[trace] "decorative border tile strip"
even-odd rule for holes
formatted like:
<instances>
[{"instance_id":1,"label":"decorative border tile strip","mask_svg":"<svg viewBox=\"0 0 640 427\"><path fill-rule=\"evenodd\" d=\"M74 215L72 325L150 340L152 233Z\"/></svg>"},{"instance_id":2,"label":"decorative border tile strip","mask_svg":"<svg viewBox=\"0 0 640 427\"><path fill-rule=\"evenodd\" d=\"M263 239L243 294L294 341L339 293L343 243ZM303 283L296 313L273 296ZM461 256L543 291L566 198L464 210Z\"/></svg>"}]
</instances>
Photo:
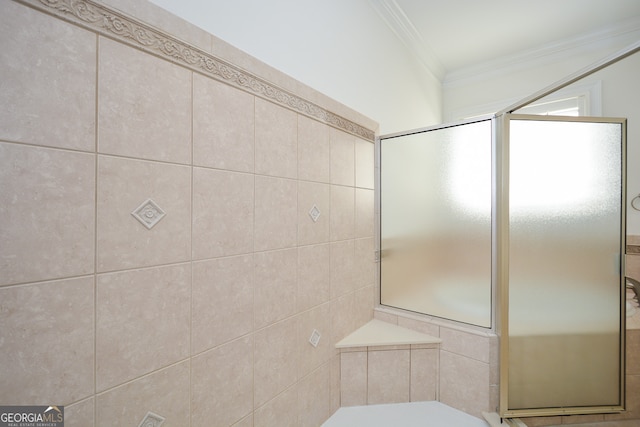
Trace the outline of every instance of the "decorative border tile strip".
<instances>
[{"instance_id":1,"label":"decorative border tile strip","mask_svg":"<svg viewBox=\"0 0 640 427\"><path fill-rule=\"evenodd\" d=\"M209 76L313 118L369 141L375 141L375 132L329 111L317 105L291 93L185 42L179 40L159 30L114 10L105 5L95 3L90 0L15 0L23 3L102 35L113 38L180 65Z\"/></svg>"}]
</instances>

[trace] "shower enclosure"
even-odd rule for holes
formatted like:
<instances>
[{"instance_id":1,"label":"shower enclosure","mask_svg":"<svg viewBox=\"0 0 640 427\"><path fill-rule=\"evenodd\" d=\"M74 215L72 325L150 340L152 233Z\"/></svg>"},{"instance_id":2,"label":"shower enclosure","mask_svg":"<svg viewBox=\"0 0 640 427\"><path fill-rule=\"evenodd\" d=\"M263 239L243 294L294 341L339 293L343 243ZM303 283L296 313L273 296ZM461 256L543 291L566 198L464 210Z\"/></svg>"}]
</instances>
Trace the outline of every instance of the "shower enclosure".
<instances>
[{"instance_id":1,"label":"shower enclosure","mask_svg":"<svg viewBox=\"0 0 640 427\"><path fill-rule=\"evenodd\" d=\"M625 119L549 117L506 114L504 116L380 137L380 252L381 304L499 331L503 345L501 375L505 411L501 416L616 411L623 407L623 262L625 240L624 183L625 169ZM496 326L496 315L500 316L501 324Z\"/></svg>"},{"instance_id":2,"label":"shower enclosure","mask_svg":"<svg viewBox=\"0 0 640 427\"><path fill-rule=\"evenodd\" d=\"M513 114L515 110L640 49L639 44L492 116L378 137L380 304L495 331L500 336L500 417L618 412L624 409L624 284L626 140L626 120L615 118L538 116Z\"/></svg>"}]
</instances>

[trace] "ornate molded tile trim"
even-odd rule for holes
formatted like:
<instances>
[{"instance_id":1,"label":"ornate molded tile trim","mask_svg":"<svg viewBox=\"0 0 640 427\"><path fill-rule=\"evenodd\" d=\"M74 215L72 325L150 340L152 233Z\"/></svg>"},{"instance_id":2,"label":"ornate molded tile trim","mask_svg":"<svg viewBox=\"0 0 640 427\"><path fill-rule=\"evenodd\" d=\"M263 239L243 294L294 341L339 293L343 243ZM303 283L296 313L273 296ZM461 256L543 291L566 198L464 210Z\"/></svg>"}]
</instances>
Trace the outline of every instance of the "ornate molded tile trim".
<instances>
[{"instance_id":1,"label":"ornate molded tile trim","mask_svg":"<svg viewBox=\"0 0 640 427\"><path fill-rule=\"evenodd\" d=\"M194 46L175 38L164 32L112 9L105 5L88 0L16 0L64 20L68 21L104 36L112 38L216 79L320 121L369 141L375 141L375 132L325 109L252 74Z\"/></svg>"}]
</instances>

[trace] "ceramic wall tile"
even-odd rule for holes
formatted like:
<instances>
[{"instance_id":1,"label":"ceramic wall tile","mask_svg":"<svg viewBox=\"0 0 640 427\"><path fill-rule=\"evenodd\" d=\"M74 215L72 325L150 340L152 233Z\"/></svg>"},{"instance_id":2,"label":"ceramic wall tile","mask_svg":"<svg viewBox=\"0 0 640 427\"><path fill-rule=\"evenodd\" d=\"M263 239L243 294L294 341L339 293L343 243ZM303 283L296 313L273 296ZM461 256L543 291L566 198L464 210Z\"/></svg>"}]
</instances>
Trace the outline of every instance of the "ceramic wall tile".
<instances>
[{"instance_id":1,"label":"ceramic wall tile","mask_svg":"<svg viewBox=\"0 0 640 427\"><path fill-rule=\"evenodd\" d=\"M297 113L279 106L260 98L256 98L255 113L255 152L256 156L255 173L287 178L297 178Z\"/></svg>"},{"instance_id":2,"label":"ceramic wall tile","mask_svg":"<svg viewBox=\"0 0 640 427\"><path fill-rule=\"evenodd\" d=\"M177 265L97 275L96 353L96 374L97 390L102 391L186 358L189 354L190 301L191 289L191 268L189 264Z\"/></svg>"},{"instance_id":3,"label":"ceramic wall tile","mask_svg":"<svg viewBox=\"0 0 640 427\"><path fill-rule=\"evenodd\" d=\"M353 240L343 240L345 241L334 242L330 244L331 258L331 298L339 297L351 291L355 290L355 282L354 278L355 266L355 252Z\"/></svg>"},{"instance_id":4,"label":"ceramic wall tile","mask_svg":"<svg viewBox=\"0 0 640 427\"><path fill-rule=\"evenodd\" d=\"M333 412L330 411L330 368L328 363L326 363L307 376L301 379L298 386L298 407L299 421L298 426L303 427L314 427L321 426L324 421L326 421Z\"/></svg>"},{"instance_id":5,"label":"ceramic wall tile","mask_svg":"<svg viewBox=\"0 0 640 427\"><path fill-rule=\"evenodd\" d=\"M354 186L355 182L355 137L345 132L332 128L330 129L330 149L331 171L331 183L341 185Z\"/></svg>"},{"instance_id":6,"label":"ceramic wall tile","mask_svg":"<svg viewBox=\"0 0 640 427\"><path fill-rule=\"evenodd\" d=\"M328 302L311 310L298 314L298 337L299 355L298 378L306 376L326 362L331 357L333 344L331 341L331 329L330 306ZM320 334L320 339L315 347L310 343L310 339L315 330Z\"/></svg>"},{"instance_id":7,"label":"ceramic wall tile","mask_svg":"<svg viewBox=\"0 0 640 427\"><path fill-rule=\"evenodd\" d=\"M254 408L260 407L288 388L297 381L296 368L299 356L297 342L297 318L293 317L270 326L255 333L254 360Z\"/></svg>"},{"instance_id":8,"label":"ceramic wall tile","mask_svg":"<svg viewBox=\"0 0 640 427\"><path fill-rule=\"evenodd\" d=\"M231 342L199 355L193 358L191 369L191 399L192 427L208 427L214 425L229 426L251 413L253 409L253 340L251 336Z\"/></svg>"},{"instance_id":9,"label":"ceramic wall tile","mask_svg":"<svg viewBox=\"0 0 640 427\"><path fill-rule=\"evenodd\" d=\"M99 41L98 98L98 149L101 153L187 164L191 164L191 114L192 110L191 91L191 72L182 67L120 43L101 37Z\"/></svg>"},{"instance_id":10,"label":"ceramic wall tile","mask_svg":"<svg viewBox=\"0 0 640 427\"><path fill-rule=\"evenodd\" d=\"M529 427L539 427L560 425L562 422L562 417L522 417L521 420L523 422Z\"/></svg>"},{"instance_id":11,"label":"ceramic wall tile","mask_svg":"<svg viewBox=\"0 0 640 427\"><path fill-rule=\"evenodd\" d=\"M130 268L136 268L185 261L189 260L191 241L189 225L191 214L191 174L190 167L106 156L98 156L97 229L97 270L101 272ZM142 205L149 198L167 214L150 230L133 217L132 212Z\"/></svg>"},{"instance_id":12,"label":"ceramic wall tile","mask_svg":"<svg viewBox=\"0 0 640 427\"><path fill-rule=\"evenodd\" d=\"M373 237L374 233L374 191L366 189L355 189L355 238L362 238Z\"/></svg>"},{"instance_id":13,"label":"ceramic wall tile","mask_svg":"<svg viewBox=\"0 0 640 427\"><path fill-rule=\"evenodd\" d=\"M626 375L626 386L625 384L627 398L626 407L627 411L625 415L630 419L640 419L640 398L638 398L640 395L640 375ZM605 415L605 420L607 417Z\"/></svg>"},{"instance_id":14,"label":"ceramic wall tile","mask_svg":"<svg viewBox=\"0 0 640 427\"><path fill-rule=\"evenodd\" d=\"M164 419L163 426L172 427L190 425L189 382L189 362L182 362L137 379L131 382L97 395L96 406L96 427L129 426L139 426L148 413L154 414Z\"/></svg>"},{"instance_id":15,"label":"ceramic wall tile","mask_svg":"<svg viewBox=\"0 0 640 427\"><path fill-rule=\"evenodd\" d=\"M253 331L253 321L254 265L253 254L233 257L221 258L193 263L191 338L192 354L196 354L226 342L237 338Z\"/></svg>"},{"instance_id":16,"label":"ceramic wall tile","mask_svg":"<svg viewBox=\"0 0 640 427\"><path fill-rule=\"evenodd\" d=\"M193 259L201 259L249 253L253 251L254 225L254 175L248 174L199 168L193 168L193 175L193 242L192 253Z\"/></svg>"},{"instance_id":17,"label":"ceramic wall tile","mask_svg":"<svg viewBox=\"0 0 640 427\"><path fill-rule=\"evenodd\" d=\"M79 278L0 288L0 376L5 386L0 387L0 400L3 404L32 405L36 402L55 402L65 405L90 396L94 389L94 282L92 277Z\"/></svg>"},{"instance_id":18,"label":"ceramic wall tile","mask_svg":"<svg viewBox=\"0 0 640 427\"><path fill-rule=\"evenodd\" d=\"M352 292L331 300L332 339L334 344L336 343L356 329L356 319L354 314L356 309L355 297L355 293Z\"/></svg>"},{"instance_id":19,"label":"ceramic wall tile","mask_svg":"<svg viewBox=\"0 0 640 427\"><path fill-rule=\"evenodd\" d=\"M488 336L483 336L442 327L440 330L440 338L442 338L442 349L460 355L478 360L485 363L489 363L490 351L490 340Z\"/></svg>"},{"instance_id":20,"label":"ceramic wall tile","mask_svg":"<svg viewBox=\"0 0 640 427\"><path fill-rule=\"evenodd\" d=\"M255 329L262 328L296 313L297 285L297 248L259 253L254 254L255 266L254 317Z\"/></svg>"},{"instance_id":21,"label":"ceramic wall tile","mask_svg":"<svg viewBox=\"0 0 640 427\"><path fill-rule=\"evenodd\" d=\"M350 187L346 187L331 185L331 196L330 229L330 237L331 241L342 240L354 238L355 234L355 196L354 189Z\"/></svg>"},{"instance_id":22,"label":"ceramic wall tile","mask_svg":"<svg viewBox=\"0 0 640 427\"><path fill-rule=\"evenodd\" d=\"M364 239L356 239L354 243L354 251L355 255L354 264L354 279L356 288L375 284L376 278L375 247L375 242L374 238L366 238Z\"/></svg>"},{"instance_id":23,"label":"ceramic wall tile","mask_svg":"<svg viewBox=\"0 0 640 427\"><path fill-rule=\"evenodd\" d=\"M446 351L440 351L440 369L439 384L440 402L478 417L482 417L482 412L489 412L493 410L489 407L490 396L489 385L489 365L477 360Z\"/></svg>"},{"instance_id":24,"label":"ceramic wall tile","mask_svg":"<svg viewBox=\"0 0 640 427\"><path fill-rule=\"evenodd\" d=\"M95 155L7 143L0 143L0 240L0 285L52 279L92 273L94 269Z\"/></svg>"},{"instance_id":25,"label":"ceramic wall tile","mask_svg":"<svg viewBox=\"0 0 640 427\"><path fill-rule=\"evenodd\" d=\"M411 349L410 354L410 362L411 366L410 375L410 401L414 402L419 401L430 401L438 399L437 393L438 387L438 361L439 349Z\"/></svg>"},{"instance_id":26,"label":"ceramic wall tile","mask_svg":"<svg viewBox=\"0 0 640 427\"><path fill-rule=\"evenodd\" d=\"M330 244L321 244L323 245L304 246L298 247L298 273L297 284L298 288L297 297L297 303L298 311L303 311L329 301L330 295Z\"/></svg>"},{"instance_id":27,"label":"ceramic wall tile","mask_svg":"<svg viewBox=\"0 0 640 427\"><path fill-rule=\"evenodd\" d=\"M435 324L427 322L414 319L407 318L403 316L398 316L398 320L397 325L421 332L434 337L440 337L440 330L444 329Z\"/></svg>"},{"instance_id":28,"label":"ceramic wall tile","mask_svg":"<svg viewBox=\"0 0 640 427\"><path fill-rule=\"evenodd\" d=\"M261 407L256 409L254 416L254 427L297 427L301 425L298 412L297 385L293 385Z\"/></svg>"},{"instance_id":29,"label":"ceramic wall tile","mask_svg":"<svg viewBox=\"0 0 640 427\"><path fill-rule=\"evenodd\" d=\"M361 346L357 346L355 347L351 347L341 348L339 349L340 353L355 352L365 352L376 347ZM382 347L386 348L386 345Z\"/></svg>"},{"instance_id":30,"label":"ceramic wall tile","mask_svg":"<svg viewBox=\"0 0 640 427\"><path fill-rule=\"evenodd\" d=\"M489 387L489 408L493 408L495 413L498 409L500 404L499 385L497 384L491 384Z\"/></svg>"},{"instance_id":31,"label":"ceramic wall tile","mask_svg":"<svg viewBox=\"0 0 640 427\"><path fill-rule=\"evenodd\" d=\"M194 73L193 114L193 161L194 165L230 170L249 172L254 172L254 120L254 96L225 84Z\"/></svg>"},{"instance_id":32,"label":"ceramic wall tile","mask_svg":"<svg viewBox=\"0 0 640 427\"><path fill-rule=\"evenodd\" d=\"M490 385L499 385L500 366L499 362L500 360L499 352L500 354L499 337L495 335L489 336L489 354L490 376Z\"/></svg>"},{"instance_id":33,"label":"ceramic wall tile","mask_svg":"<svg viewBox=\"0 0 640 427\"><path fill-rule=\"evenodd\" d=\"M297 241L298 245L305 245L323 243L328 242L330 237L330 186L326 184L298 181L298 213L297 222L298 226L297 235Z\"/></svg>"},{"instance_id":34,"label":"ceramic wall tile","mask_svg":"<svg viewBox=\"0 0 640 427\"><path fill-rule=\"evenodd\" d=\"M25 143L89 151L95 150L95 123L96 35L60 20L54 19L16 2L3 1L0 5L0 80L0 139Z\"/></svg>"},{"instance_id":35,"label":"ceramic wall tile","mask_svg":"<svg viewBox=\"0 0 640 427\"><path fill-rule=\"evenodd\" d=\"M374 185L375 181L374 176L374 168L375 164L374 157L374 143L357 138L355 139L355 166L356 164L355 173L355 186L361 188L374 189Z\"/></svg>"},{"instance_id":36,"label":"ceramic wall tile","mask_svg":"<svg viewBox=\"0 0 640 427\"><path fill-rule=\"evenodd\" d=\"M295 246L297 241L297 184L295 180L260 176L255 176L255 225L254 248L258 251L286 248Z\"/></svg>"},{"instance_id":37,"label":"ceramic wall tile","mask_svg":"<svg viewBox=\"0 0 640 427\"><path fill-rule=\"evenodd\" d=\"M373 312L375 297L375 287L371 285L359 289L354 292L355 310L354 309L355 328L358 328L373 319Z\"/></svg>"},{"instance_id":38,"label":"ceramic wall tile","mask_svg":"<svg viewBox=\"0 0 640 427\"><path fill-rule=\"evenodd\" d=\"M341 354L334 354L331 358L329 362L330 370L330 413L332 414L339 409L340 405L341 395Z\"/></svg>"},{"instance_id":39,"label":"ceramic wall tile","mask_svg":"<svg viewBox=\"0 0 640 427\"><path fill-rule=\"evenodd\" d=\"M375 310L374 311L374 318L391 324L397 325L399 320L397 315L384 312L381 311L377 309Z\"/></svg>"},{"instance_id":40,"label":"ceramic wall tile","mask_svg":"<svg viewBox=\"0 0 640 427\"><path fill-rule=\"evenodd\" d=\"M368 397L367 404L382 404L408 402L410 401L410 350L390 350L386 351L368 351L368 385L367 389Z\"/></svg>"},{"instance_id":41,"label":"ceramic wall tile","mask_svg":"<svg viewBox=\"0 0 640 427\"><path fill-rule=\"evenodd\" d=\"M640 329L633 329L635 330L628 329L626 332L626 375L640 375Z\"/></svg>"},{"instance_id":42,"label":"ceramic wall tile","mask_svg":"<svg viewBox=\"0 0 640 427\"><path fill-rule=\"evenodd\" d=\"M94 426L95 412L95 399L93 397L64 407L64 425L67 427L90 427Z\"/></svg>"},{"instance_id":43,"label":"ceramic wall tile","mask_svg":"<svg viewBox=\"0 0 640 427\"><path fill-rule=\"evenodd\" d=\"M636 280L640 280L640 255L636 254L626 254L625 257L625 276L628 277L635 278Z\"/></svg>"},{"instance_id":44,"label":"ceramic wall tile","mask_svg":"<svg viewBox=\"0 0 640 427\"><path fill-rule=\"evenodd\" d=\"M341 392L340 407L367 405L367 351L362 352L348 352L340 354L340 388Z\"/></svg>"},{"instance_id":45,"label":"ceramic wall tile","mask_svg":"<svg viewBox=\"0 0 640 427\"><path fill-rule=\"evenodd\" d=\"M562 425L570 425L592 423L599 423L604 421L604 414L594 414L592 415L578 415L562 416Z\"/></svg>"},{"instance_id":46,"label":"ceramic wall tile","mask_svg":"<svg viewBox=\"0 0 640 427\"><path fill-rule=\"evenodd\" d=\"M372 145L339 128L375 127L374 123L149 3L101 0L86 7L107 20L92 21L49 2L0 1L0 83L0 140L0 198L0 321L9 328L0 334L0 376L13 385L0 400L15 399L24 404L45 401L65 404L69 426L142 425L156 417L166 426L318 426L340 406L340 356L334 343L370 318L374 294L369 263L372 241L369 182L372 174ZM184 54L208 68L195 72L179 56ZM228 65L207 56L207 51L222 53ZM308 343L314 329L321 335L317 348ZM32 352L35 342L54 351ZM332 273L337 292L331 300ZM366 381L360 395L366 404ZM284 102L280 96L292 96L293 103Z\"/></svg>"},{"instance_id":47,"label":"ceramic wall tile","mask_svg":"<svg viewBox=\"0 0 640 427\"><path fill-rule=\"evenodd\" d=\"M326 183L330 183L330 151L329 128L327 125L301 115L298 116L298 179Z\"/></svg>"},{"instance_id":48,"label":"ceramic wall tile","mask_svg":"<svg viewBox=\"0 0 640 427\"><path fill-rule=\"evenodd\" d=\"M254 427L253 418L253 413L251 413L251 414L234 424L233 425L232 427Z\"/></svg>"}]
</instances>

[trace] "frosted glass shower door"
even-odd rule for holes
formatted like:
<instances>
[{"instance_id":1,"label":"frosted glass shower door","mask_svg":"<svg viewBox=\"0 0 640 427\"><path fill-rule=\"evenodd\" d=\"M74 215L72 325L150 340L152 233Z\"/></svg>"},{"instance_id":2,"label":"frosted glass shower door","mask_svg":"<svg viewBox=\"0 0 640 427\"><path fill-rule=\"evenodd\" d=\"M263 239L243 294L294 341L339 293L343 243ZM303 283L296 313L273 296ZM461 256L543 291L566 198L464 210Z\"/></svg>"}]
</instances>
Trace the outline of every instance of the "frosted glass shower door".
<instances>
[{"instance_id":1,"label":"frosted glass shower door","mask_svg":"<svg viewBox=\"0 0 640 427\"><path fill-rule=\"evenodd\" d=\"M491 292L492 288L491 261L492 147L492 120L485 120L447 127L417 131L406 134L380 138L381 254L381 304L485 327L491 327Z\"/></svg>"},{"instance_id":2,"label":"frosted glass shower door","mask_svg":"<svg viewBox=\"0 0 640 427\"><path fill-rule=\"evenodd\" d=\"M622 259L624 240L624 120L551 118L512 115L507 119L509 184L508 189L508 411L542 411L548 414L585 413L584 408L599 407L599 412L620 410L623 403L622 378L622 342L621 325Z\"/></svg>"}]
</instances>

